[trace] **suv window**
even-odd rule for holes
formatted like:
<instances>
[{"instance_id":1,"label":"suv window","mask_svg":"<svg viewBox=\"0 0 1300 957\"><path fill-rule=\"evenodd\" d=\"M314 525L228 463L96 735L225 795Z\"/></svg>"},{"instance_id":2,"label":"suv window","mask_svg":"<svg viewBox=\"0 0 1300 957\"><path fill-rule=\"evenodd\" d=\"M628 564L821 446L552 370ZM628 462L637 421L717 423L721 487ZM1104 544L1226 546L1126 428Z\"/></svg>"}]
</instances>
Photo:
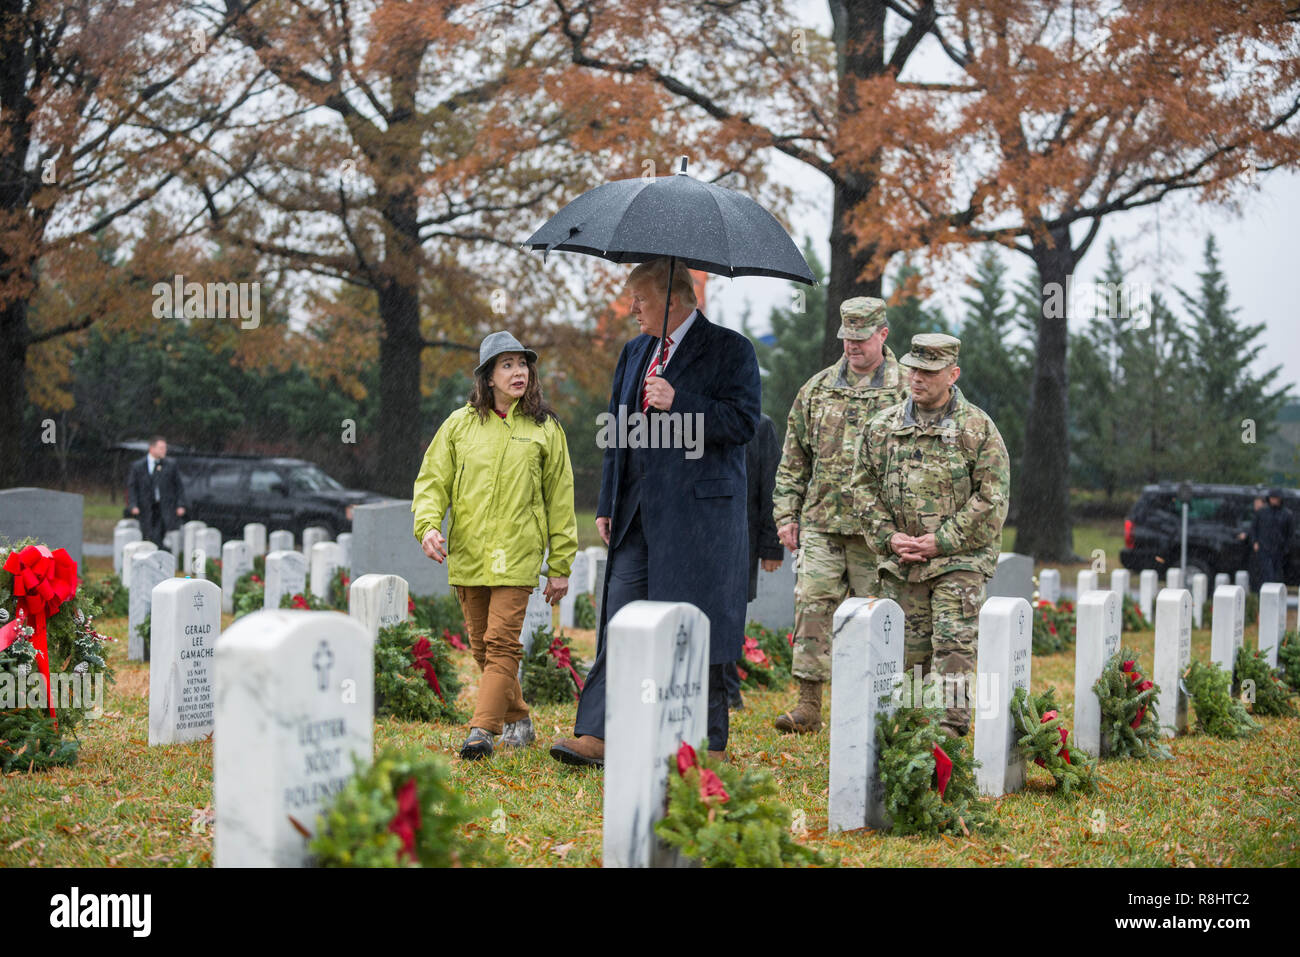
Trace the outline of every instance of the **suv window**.
<instances>
[{"instance_id":1,"label":"suv window","mask_svg":"<svg viewBox=\"0 0 1300 957\"><path fill-rule=\"evenodd\" d=\"M325 490L339 490L344 487L315 466L304 466L292 469L290 473L290 480L291 486L295 491L310 492Z\"/></svg>"},{"instance_id":2,"label":"suv window","mask_svg":"<svg viewBox=\"0 0 1300 957\"><path fill-rule=\"evenodd\" d=\"M1188 512L1190 521L1211 520L1224 517L1220 513L1228 501L1221 496L1201 496L1190 499ZM1150 507L1167 513L1181 521L1182 505L1175 494L1164 494L1155 496L1153 501L1149 503Z\"/></svg>"},{"instance_id":3,"label":"suv window","mask_svg":"<svg viewBox=\"0 0 1300 957\"><path fill-rule=\"evenodd\" d=\"M227 465L214 465L208 476L208 488L210 492L231 493L238 491L242 484L243 474L243 467L237 464Z\"/></svg>"},{"instance_id":4,"label":"suv window","mask_svg":"<svg viewBox=\"0 0 1300 957\"><path fill-rule=\"evenodd\" d=\"M255 493L270 493L274 484L284 484L280 475L275 469L253 468L250 477L250 490Z\"/></svg>"}]
</instances>

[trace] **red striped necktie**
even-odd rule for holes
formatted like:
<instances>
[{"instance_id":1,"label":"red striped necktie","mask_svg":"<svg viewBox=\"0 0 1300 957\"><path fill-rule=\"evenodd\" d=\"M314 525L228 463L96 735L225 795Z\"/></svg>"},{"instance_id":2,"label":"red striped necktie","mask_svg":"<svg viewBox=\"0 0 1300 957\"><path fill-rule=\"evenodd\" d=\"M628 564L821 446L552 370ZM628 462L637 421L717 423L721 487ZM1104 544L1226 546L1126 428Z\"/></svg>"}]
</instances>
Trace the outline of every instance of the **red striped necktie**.
<instances>
[{"instance_id":1,"label":"red striped necktie","mask_svg":"<svg viewBox=\"0 0 1300 957\"><path fill-rule=\"evenodd\" d=\"M657 375L660 368L660 360L666 351L656 346L653 357L652 363L647 371L646 378ZM642 412L647 413L650 407L646 387L643 383L642 408ZM671 349L673 342L671 336L665 339L668 348Z\"/></svg>"}]
</instances>

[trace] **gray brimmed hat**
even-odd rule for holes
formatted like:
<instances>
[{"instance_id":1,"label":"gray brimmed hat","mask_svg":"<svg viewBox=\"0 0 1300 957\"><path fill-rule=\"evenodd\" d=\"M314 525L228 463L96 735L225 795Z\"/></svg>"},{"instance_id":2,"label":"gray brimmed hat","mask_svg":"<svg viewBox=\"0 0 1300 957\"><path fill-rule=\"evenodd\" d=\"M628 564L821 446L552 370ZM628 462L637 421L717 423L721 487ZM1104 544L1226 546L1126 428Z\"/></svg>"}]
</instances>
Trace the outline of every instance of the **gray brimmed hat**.
<instances>
[{"instance_id":1,"label":"gray brimmed hat","mask_svg":"<svg viewBox=\"0 0 1300 957\"><path fill-rule=\"evenodd\" d=\"M505 353L517 352L526 355L531 362L536 363L538 358L537 353L532 350L526 349L508 330L490 333L482 342L480 346L480 363L473 372L476 376L482 371L499 355Z\"/></svg>"},{"instance_id":2,"label":"gray brimmed hat","mask_svg":"<svg viewBox=\"0 0 1300 957\"><path fill-rule=\"evenodd\" d=\"M931 333L913 335L910 352L898 359L900 365L931 371L939 371L958 362L960 342L956 337L944 334Z\"/></svg>"},{"instance_id":3,"label":"gray brimmed hat","mask_svg":"<svg viewBox=\"0 0 1300 957\"><path fill-rule=\"evenodd\" d=\"M878 298L866 297L856 297L844 301L840 307L841 325L837 334L840 339L866 340L877 332L881 326L887 324L885 301Z\"/></svg>"}]
</instances>

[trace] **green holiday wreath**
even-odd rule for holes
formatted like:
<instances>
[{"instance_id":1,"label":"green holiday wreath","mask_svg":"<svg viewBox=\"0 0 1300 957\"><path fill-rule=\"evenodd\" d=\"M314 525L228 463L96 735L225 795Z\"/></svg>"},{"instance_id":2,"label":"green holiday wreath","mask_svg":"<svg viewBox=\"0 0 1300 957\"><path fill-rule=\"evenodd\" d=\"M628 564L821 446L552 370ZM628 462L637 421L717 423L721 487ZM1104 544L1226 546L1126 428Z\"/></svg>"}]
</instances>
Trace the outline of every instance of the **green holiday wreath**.
<instances>
[{"instance_id":1,"label":"green holiday wreath","mask_svg":"<svg viewBox=\"0 0 1300 957\"><path fill-rule=\"evenodd\" d=\"M465 715L456 708L456 700L461 688L461 682L451 658L451 649L445 638L433 636L409 620L391 626L380 628L375 646L375 703L377 716L388 716L411 721L465 721Z\"/></svg>"},{"instance_id":2,"label":"green holiday wreath","mask_svg":"<svg viewBox=\"0 0 1300 957\"><path fill-rule=\"evenodd\" d=\"M588 671L573 658L569 637L562 632L553 635L550 628L542 627L535 630L531 652L523 658L521 686L525 700L531 704L563 704L576 700L582 689Z\"/></svg>"},{"instance_id":3,"label":"green holiday wreath","mask_svg":"<svg viewBox=\"0 0 1300 957\"><path fill-rule=\"evenodd\" d=\"M1131 595L1125 594L1122 600L1122 632L1149 630L1154 627L1152 623L1148 622L1137 603Z\"/></svg>"},{"instance_id":4,"label":"green holiday wreath","mask_svg":"<svg viewBox=\"0 0 1300 957\"><path fill-rule=\"evenodd\" d=\"M1300 692L1300 632L1292 630L1285 632L1278 649L1279 671L1292 689Z\"/></svg>"},{"instance_id":5,"label":"green holiday wreath","mask_svg":"<svg viewBox=\"0 0 1300 957\"><path fill-rule=\"evenodd\" d=\"M1101 714L1101 753L1107 757L1146 759L1151 758L1167 759L1172 757L1168 748L1161 742L1156 703L1161 689L1139 671L1136 651L1122 649L1107 662L1092 690L1098 697Z\"/></svg>"},{"instance_id":6,"label":"green holiday wreath","mask_svg":"<svg viewBox=\"0 0 1300 957\"><path fill-rule=\"evenodd\" d=\"M878 767L885 794L885 808L891 819L890 833L897 835L969 835L973 829L994 830L997 826L985 805L980 802L974 774L976 766L965 738L952 738L941 730L942 708L899 707L891 714L880 714L877 719Z\"/></svg>"},{"instance_id":7,"label":"green holiday wreath","mask_svg":"<svg viewBox=\"0 0 1300 957\"><path fill-rule=\"evenodd\" d=\"M1258 730L1260 725L1251 718L1241 701L1231 695L1232 676L1221 668L1217 663L1204 664L1194 660L1185 675L1184 681L1195 712L1199 729L1212 736L1226 738L1241 738L1246 737Z\"/></svg>"},{"instance_id":8,"label":"green holiday wreath","mask_svg":"<svg viewBox=\"0 0 1300 957\"><path fill-rule=\"evenodd\" d=\"M1059 714L1059 708L1055 700L1055 687L1049 687L1042 695L1031 696L1024 687L1018 687L1012 698L1010 709L1017 735L1017 746L1022 756L1047 770L1052 775L1062 795L1094 792L1097 788L1095 777L1096 759L1077 746Z\"/></svg>"},{"instance_id":9,"label":"green holiday wreath","mask_svg":"<svg viewBox=\"0 0 1300 957\"><path fill-rule=\"evenodd\" d=\"M786 806L772 799L778 792L777 782L766 768L751 766L743 770L707 757L707 741L700 744L699 758L695 749L683 742L674 758L669 758L668 806L666 815L654 826L659 837L705 867L771 867L827 864L819 851L795 841L791 832L791 813Z\"/></svg>"},{"instance_id":10,"label":"green holiday wreath","mask_svg":"<svg viewBox=\"0 0 1300 957\"><path fill-rule=\"evenodd\" d=\"M774 690L784 689L792 679L793 644L792 633L783 635L755 621L750 621L745 628L741 659L737 660L737 667L743 686L750 688L762 687Z\"/></svg>"},{"instance_id":11,"label":"green holiday wreath","mask_svg":"<svg viewBox=\"0 0 1300 957\"><path fill-rule=\"evenodd\" d=\"M1297 716L1297 711L1290 699L1292 692L1277 670L1270 667L1265 657L1259 652L1250 652L1244 646L1237 649L1235 673L1246 700L1251 702L1251 714L1291 717Z\"/></svg>"},{"instance_id":12,"label":"green holiday wreath","mask_svg":"<svg viewBox=\"0 0 1300 957\"><path fill-rule=\"evenodd\" d=\"M1073 646L1076 632L1075 610L1071 602L1064 600L1057 604L1041 600L1037 604L1033 618L1032 643L1032 653L1041 655L1050 654L1061 651Z\"/></svg>"},{"instance_id":13,"label":"green holiday wreath","mask_svg":"<svg viewBox=\"0 0 1300 957\"><path fill-rule=\"evenodd\" d=\"M574 600L574 628L588 630L597 628L598 624L596 616L594 596L589 593L579 593Z\"/></svg>"},{"instance_id":14,"label":"green holiday wreath","mask_svg":"<svg viewBox=\"0 0 1300 957\"><path fill-rule=\"evenodd\" d=\"M415 747L406 752L385 748L368 767L354 760L357 770L323 813L317 816L315 834L308 846L316 864L322 867L437 867L500 866L507 863L503 852L478 823L487 809L468 800L464 789L457 787L446 761Z\"/></svg>"}]
</instances>

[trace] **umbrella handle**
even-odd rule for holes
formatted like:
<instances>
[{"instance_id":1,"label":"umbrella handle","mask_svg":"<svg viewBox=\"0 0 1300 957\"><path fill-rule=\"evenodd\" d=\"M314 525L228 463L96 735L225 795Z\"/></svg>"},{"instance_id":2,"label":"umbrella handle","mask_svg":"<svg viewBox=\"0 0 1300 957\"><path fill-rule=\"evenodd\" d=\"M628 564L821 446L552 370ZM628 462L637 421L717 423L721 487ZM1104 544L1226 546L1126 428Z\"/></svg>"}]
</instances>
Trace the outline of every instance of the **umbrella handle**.
<instances>
[{"instance_id":1,"label":"umbrella handle","mask_svg":"<svg viewBox=\"0 0 1300 957\"><path fill-rule=\"evenodd\" d=\"M676 256L670 256L666 294L662 335L660 341L660 353L659 368L662 373L667 356L667 332L673 274L675 269Z\"/></svg>"}]
</instances>

